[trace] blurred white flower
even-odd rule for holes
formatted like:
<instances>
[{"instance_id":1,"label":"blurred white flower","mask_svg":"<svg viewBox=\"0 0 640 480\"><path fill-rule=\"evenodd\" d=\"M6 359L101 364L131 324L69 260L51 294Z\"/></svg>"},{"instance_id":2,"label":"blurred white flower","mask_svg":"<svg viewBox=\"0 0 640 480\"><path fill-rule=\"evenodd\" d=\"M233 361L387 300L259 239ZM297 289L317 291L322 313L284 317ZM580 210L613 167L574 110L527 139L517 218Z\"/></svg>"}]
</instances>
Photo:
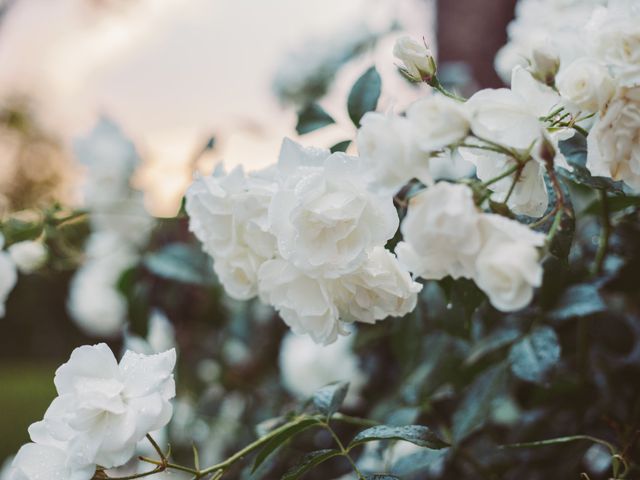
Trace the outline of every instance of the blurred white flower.
<instances>
[{"instance_id":1,"label":"blurred white flower","mask_svg":"<svg viewBox=\"0 0 640 480\"><path fill-rule=\"evenodd\" d=\"M403 62L403 66L406 71L414 80L419 81L426 79L430 79L436 74L436 65L431 51L424 43L416 40L409 36L404 36L397 39L393 51L394 56Z\"/></svg>"},{"instance_id":2,"label":"blurred white flower","mask_svg":"<svg viewBox=\"0 0 640 480\"><path fill-rule=\"evenodd\" d=\"M606 109L590 130L587 141L587 167L593 175L608 177L614 180L621 180L635 190L640 190L640 87L629 89L621 88L610 102Z\"/></svg>"},{"instance_id":3,"label":"blurred white flower","mask_svg":"<svg viewBox=\"0 0 640 480\"><path fill-rule=\"evenodd\" d=\"M586 30L592 54L612 70L614 76L620 85L627 87L640 86L640 4L635 0L609 0L607 8L602 7L595 10Z\"/></svg>"},{"instance_id":4,"label":"blurred white flower","mask_svg":"<svg viewBox=\"0 0 640 480\"><path fill-rule=\"evenodd\" d=\"M305 149L285 138L278 165L282 182L269 207L269 221L271 229L276 238L280 255L292 264L310 274L334 278L353 270L365 259L367 250L376 245L382 245L395 234L399 221L392 197L373 193L368 190L363 170L357 158L340 153L319 152L314 149Z\"/></svg>"},{"instance_id":5,"label":"blurred white flower","mask_svg":"<svg viewBox=\"0 0 640 480\"><path fill-rule=\"evenodd\" d=\"M540 256L537 248L544 244L545 236L539 232L535 232L520 223L495 214L482 214L480 221L483 246L477 256L475 268L476 273L474 278L479 288L487 294L492 305L502 311L513 311L525 307L532 300L534 288L540 286L542 279L542 268L539 262Z\"/></svg>"},{"instance_id":6,"label":"blurred white flower","mask_svg":"<svg viewBox=\"0 0 640 480\"><path fill-rule=\"evenodd\" d=\"M534 48L531 54L531 66L529 70L536 79L548 85L553 85L554 83L555 77L560 67L560 60L554 50L547 46L539 46Z\"/></svg>"},{"instance_id":7,"label":"blurred white flower","mask_svg":"<svg viewBox=\"0 0 640 480\"><path fill-rule=\"evenodd\" d=\"M418 149L413 126L407 118L391 114L387 115L374 112L367 112L360 121L361 125L357 135L358 150L363 168L370 177L370 181L373 188L380 192L394 194L410 180L416 178L426 184L432 183L429 171L429 155L422 152Z\"/></svg>"},{"instance_id":8,"label":"blurred white flower","mask_svg":"<svg viewBox=\"0 0 640 480\"><path fill-rule=\"evenodd\" d=\"M158 309L154 309L149 318L146 339L130 333L125 333L124 344L125 350L130 350L136 353L147 354L147 355L167 351L176 346L175 331L172 324L164 313Z\"/></svg>"},{"instance_id":9,"label":"blurred white flower","mask_svg":"<svg viewBox=\"0 0 640 480\"><path fill-rule=\"evenodd\" d=\"M18 278L16 266L8 253L1 250L4 245L4 236L0 233L0 318L5 315L5 303L9 294L13 290Z\"/></svg>"},{"instance_id":10,"label":"blurred white flower","mask_svg":"<svg viewBox=\"0 0 640 480\"><path fill-rule=\"evenodd\" d=\"M28 443L20 448L13 461L6 478L2 476L3 480L39 480L43 479L54 480L90 480L95 475L95 465L89 465L78 467L72 465L69 461L69 452L60 446L44 444Z\"/></svg>"},{"instance_id":11,"label":"blurred white flower","mask_svg":"<svg viewBox=\"0 0 640 480\"><path fill-rule=\"evenodd\" d=\"M122 465L128 461L135 452L137 443L149 433L165 426L171 418L172 406L169 400L175 396L175 383L172 374L176 359L175 349L155 355L143 355L127 351L119 364L106 344L77 347L72 353L69 361L57 369L54 381L59 396L54 399L42 421L33 424L28 430L34 443L45 445L55 442L64 447L70 456L70 465L81 467L97 464L109 468Z\"/></svg>"},{"instance_id":12,"label":"blurred white flower","mask_svg":"<svg viewBox=\"0 0 640 480\"><path fill-rule=\"evenodd\" d=\"M583 57L575 61L561 71L557 79L557 84L560 94L583 110L590 112L597 112L604 108L615 92L615 83L606 68L591 58L587 57Z\"/></svg>"},{"instance_id":13,"label":"blurred white flower","mask_svg":"<svg viewBox=\"0 0 640 480\"><path fill-rule=\"evenodd\" d=\"M98 337L113 337L121 332L127 317L127 305L126 298L118 289L118 282L123 272L136 263L138 256L137 252L121 242L118 236L104 232L92 235L87 246L87 261L78 269L71 282L67 308L74 322L83 330L90 335Z\"/></svg>"},{"instance_id":14,"label":"blurred white flower","mask_svg":"<svg viewBox=\"0 0 640 480\"><path fill-rule=\"evenodd\" d=\"M394 254L390 252L380 245L368 252L367 258L358 270L342 278L335 288L338 305L343 317L367 323L373 323L391 316L402 316L414 310L417 300L417 293L422 289L422 285L413 281L408 271L401 266Z\"/></svg>"},{"instance_id":15,"label":"blurred white flower","mask_svg":"<svg viewBox=\"0 0 640 480\"><path fill-rule=\"evenodd\" d=\"M469 131L469 120L464 105L457 101L439 94L434 94L417 101L410 106L407 111L407 117L412 125L416 143L423 152L433 152L462 141L467 135Z\"/></svg>"},{"instance_id":16,"label":"blurred white flower","mask_svg":"<svg viewBox=\"0 0 640 480\"><path fill-rule=\"evenodd\" d=\"M8 252L18 269L23 273L30 273L40 268L46 263L48 254L46 248L41 241L23 241L12 244L8 249Z\"/></svg>"},{"instance_id":17,"label":"blurred white flower","mask_svg":"<svg viewBox=\"0 0 640 480\"><path fill-rule=\"evenodd\" d=\"M305 336L300 336L290 332L284 337L280 349L279 363L283 385L289 392L300 399L307 399L320 388L330 383L338 381L346 381L350 383L349 390L345 402L349 406L355 405L359 398L360 392L366 381L366 377L359 365L358 359L352 349L354 334L340 338L334 343L327 346L320 345Z\"/></svg>"},{"instance_id":18,"label":"blurred white flower","mask_svg":"<svg viewBox=\"0 0 640 480\"><path fill-rule=\"evenodd\" d=\"M608 0L521 0L517 3L515 19L507 27L508 43L502 47L496 56L495 65L497 71L506 84L510 81L512 69L516 66L527 67L533 59L533 52L537 49L543 48L559 58L561 67L568 64L586 53L586 41L581 32L596 7L606 4Z\"/></svg>"},{"instance_id":19,"label":"blurred white flower","mask_svg":"<svg viewBox=\"0 0 640 480\"><path fill-rule=\"evenodd\" d=\"M443 182L439 182L433 186L411 198L407 214L401 226L403 241L396 246L396 253L400 262L417 276L427 279L441 279L450 274L453 278L473 276L475 258L481 246L481 237L478 223L480 214L474 202L471 189L467 186Z\"/></svg>"}]
</instances>

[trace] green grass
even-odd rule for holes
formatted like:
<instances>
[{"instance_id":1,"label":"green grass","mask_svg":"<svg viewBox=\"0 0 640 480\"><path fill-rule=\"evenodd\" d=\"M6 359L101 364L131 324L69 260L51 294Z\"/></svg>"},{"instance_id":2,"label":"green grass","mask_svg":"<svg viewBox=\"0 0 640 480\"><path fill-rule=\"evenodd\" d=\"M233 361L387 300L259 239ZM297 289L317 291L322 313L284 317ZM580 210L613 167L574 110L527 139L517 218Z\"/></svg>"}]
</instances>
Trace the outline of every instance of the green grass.
<instances>
[{"instance_id":1,"label":"green grass","mask_svg":"<svg viewBox=\"0 0 640 480\"><path fill-rule=\"evenodd\" d=\"M27 429L30 424L41 419L49 404L55 396L55 389L53 383L53 376L57 365L43 363L38 364L0 363L0 465L5 457L15 453L20 446L29 440Z\"/></svg>"}]
</instances>

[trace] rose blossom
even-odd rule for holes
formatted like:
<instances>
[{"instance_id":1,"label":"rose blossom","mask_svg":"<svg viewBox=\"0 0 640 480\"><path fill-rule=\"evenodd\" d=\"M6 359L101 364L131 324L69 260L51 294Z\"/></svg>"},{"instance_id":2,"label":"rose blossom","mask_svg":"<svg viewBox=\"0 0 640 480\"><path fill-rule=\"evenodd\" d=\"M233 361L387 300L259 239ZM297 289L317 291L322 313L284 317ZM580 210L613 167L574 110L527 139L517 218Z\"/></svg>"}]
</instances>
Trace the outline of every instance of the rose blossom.
<instances>
[{"instance_id":1,"label":"rose blossom","mask_svg":"<svg viewBox=\"0 0 640 480\"><path fill-rule=\"evenodd\" d=\"M412 124L416 143L423 152L430 152L440 150L447 146L460 142L467 136L469 129L469 119L462 103L439 94L435 94L417 101L408 108L407 117Z\"/></svg>"},{"instance_id":2,"label":"rose blossom","mask_svg":"<svg viewBox=\"0 0 640 480\"><path fill-rule=\"evenodd\" d=\"M368 190L361 166L357 158L338 153L318 157L318 151L304 149L289 140L284 141L278 167L283 180L269 207L269 221L271 229L277 240L278 250L283 258L302 270L327 277L336 277L355 268L361 263L370 247L383 244L396 233L399 220L391 196L377 194Z\"/></svg>"},{"instance_id":3,"label":"rose blossom","mask_svg":"<svg viewBox=\"0 0 640 480\"><path fill-rule=\"evenodd\" d=\"M175 385L172 372L176 361L175 349L155 355L141 355L127 350L119 364L106 343L92 346L82 346L73 351L69 360L56 371L54 382L59 396L51 404L43 420L32 425L28 430L34 443L45 445L60 444L69 452L71 464L78 467L97 464L108 468L121 465L130 459L135 451L137 442L143 439L147 433L160 429L168 423L172 414L172 406L169 400L175 396Z\"/></svg>"},{"instance_id":4,"label":"rose blossom","mask_svg":"<svg viewBox=\"0 0 640 480\"><path fill-rule=\"evenodd\" d=\"M397 39L393 51L394 56L403 62L404 67L408 75L417 81L425 79L429 79L435 75L436 71L436 65L431 51L424 43L417 41L408 35Z\"/></svg>"},{"instance_id":5,"label":"rose blossom","mask_svg":"<svg viewBox=\"0 0 640 480\"><path fill-rule=\"evenodd\" d=\"M557 79L558 89L563 97L574 103L581 109L592 112L596 112L602 109L608 102L614 93L615 89L614 81L609 74L606 68L590 58L581 58L572 63L561 71Z\"/></svg>"},{"instance_id":6,"label":"rose blossom","mask_svg":"<svg viewBox=\"0 0 640 480\"><path fill-rule=\"evenodd\" d=\"M540 286L542 279L542 268L539 262L539 253L536 247L544 245L545 236L517 222L495 214L482 214L480 221L483 246L477 256L474 279L479 288L487 294L492 305L502 311L514 311L524 307L532 300L534 287Z\"/></svg>"},{"instance_id":7,"label":"rose blossom","mask_svg":"<svg viewBox=\"0 0 640 480\"><path fill-rule=\"evenodd\" d=\"M416 178L426 184L433 183L429 171L429 153L421 152L416 142L418 135L412 123L407 118L391 114L387 115L374 112L368 112L363 116L357 136L358 150L363 168L371 178L372 187L379 191L394 194L410 180Z\"/></svg>"},{"instance_id":8,"label":"rose blossom","mask_svg":"<svg viewBox=\"0 0 640 480\"><path fill-rule=\"evenodd\" d=\"M472 276L474 271L474 261L481 244L480 232L478 224L479 212L474 202L471 189L463 185L440 182L418 194L410 200L407 214L401 226L403 241L396 246L396 253L400 262L417 276L427 279L441 279L450 274L453 278Z\"/></svg>"},{"instance_id":9,"label":"rose blossom","mask_svg":"<svg viewBox=\"0 0 640 480\"><path fill-rule=\"evenodd\" d=\"M20 271L24 273L30 273L42 267L47 262L47 252L46 248L41 242L35 241L23 241L11 245L8 249L8 251L12 259Z\"/></svg>"},{"instance_id":10,"label":"rose blossom","mask_svg":"<svg viewBox=\"0 0 640 480\"><path fill-rule=\"evenodd\" d=\"M593 175L609 177L615 180L622 180L633 189L640 190L640 86L632 89L621 88L616 94L590 131L587 140L587 167Z\"/></svg>"}]
</instances>

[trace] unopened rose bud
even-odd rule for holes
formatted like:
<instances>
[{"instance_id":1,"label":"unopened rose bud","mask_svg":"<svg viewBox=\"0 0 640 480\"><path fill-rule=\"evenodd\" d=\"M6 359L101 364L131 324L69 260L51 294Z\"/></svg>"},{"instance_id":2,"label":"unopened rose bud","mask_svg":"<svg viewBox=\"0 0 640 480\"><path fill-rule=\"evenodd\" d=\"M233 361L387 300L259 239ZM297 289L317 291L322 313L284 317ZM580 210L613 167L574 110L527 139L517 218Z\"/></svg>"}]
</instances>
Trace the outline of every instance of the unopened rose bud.
<instances>
[{"instance_id":1,"label":"unopened rose bud","mask_svg":"<svg viewBox=\"0 0 640 480\"><path fill-rule=\"evenodd\" d=\"M437 70L436 64L431 51L425 44L418 41L408 36L397 39L393 52L394 56L403 62L404 71L408 77L416 81L424 81L428 83L434 78Z\"/></svg>"},{"instance_id":2,"label":"unopened rose bud","mask_svg":"<svg viewBox=\"0 0 640 480\"><path fill-rule=\"evenodd\" d=\"M46 248L42 243L35 241L23 241L11 245L8 249L9 254L19 270L23 273L30 273L40 268L46 263L47 257L47 252Z\"/></svg>"},{"instance_id":3,"label":"unopened rose bud","mask_svg":"<svg viewBox=\"0 0 640 480\"><path fill-rule=\"evenodd\" d=\"M548 85L553 85L555 81L555 77L558 72L560 65L560 61L557 55L548 48L541 47L533 50L531 61L531 68L533 76L542 82Z\"/></svg>"}]
</instances>

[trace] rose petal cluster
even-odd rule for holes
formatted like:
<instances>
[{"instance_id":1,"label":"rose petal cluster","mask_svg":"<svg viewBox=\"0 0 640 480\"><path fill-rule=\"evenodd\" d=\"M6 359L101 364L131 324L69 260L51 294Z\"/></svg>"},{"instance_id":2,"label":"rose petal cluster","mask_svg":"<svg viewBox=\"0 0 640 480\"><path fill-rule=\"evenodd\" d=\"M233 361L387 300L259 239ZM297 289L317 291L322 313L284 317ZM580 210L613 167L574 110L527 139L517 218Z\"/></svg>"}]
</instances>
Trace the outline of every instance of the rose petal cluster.
<instances>
[{"instance_id":1,"label":"rose petal cluster","mask_svg":"<svg viewBox=\"0 0 640 480\"><path fill-rule=\"evenodd\" d=\"M398 263L394 255L383 247L397 231L399 219L390 194L372 190L362 161L358 158L321 149L305 148L285 138L276 168L247 175L239 168L225 175L221 170L213 176L198 178L187 192L186 207L190 217L190 227L214 261L214 268L227 292L236 298L247 299L258 294L264 302L275 307L284 321L296 333L309 335L316 342L326 344L335 341L339 335L346 334L345 323L353 321L372 322L392 316L401 316L413 310L420 287Z\"/></svg>"},{"instance_id":2,"label":"rose petal cluster","mask_svg":"<svg viewBox=\"0 0 640 480\"><path fill-rule=\"evenodd\" d=\"M175 350L153 355L144 355L127 351L119 364L106 343L76 348L68 361L57 370L54 381L58 395L51 404L42 420L28 428L32 442L23 446L14 459L9 475L10 480L33 480L44 478L59 480L90 480L93 476L97 465L107 468L123 465L134 455L137 443L149 433L165 426L173 415L170 401L175 395L175 383L172 375L176 359Z\"/></svg>"},{"instance_id":3,"label":"rose petal cluster","mask_svg":"<svg viewBox=\"0 0 640 480\"><path fill-rule=\"evenodd\" d=\"M10 293L14 288L18 278L17 269L15 264L10 254L2 250L4 243L4 237L0 232L0 318L5 316L5 303Z\"/></svg>"},{"instance_id":4,"label":"rose petal cluster","mask_svg":"<svg viewBox=\"0 0 640 480\"><path fill-rule=\"evenodd\" d=\"M480 212L474 203L471 189L464 185L440 182L411 198L406 218L401 228L403 239L396 247L397 258L418 277L437 280L445 277L473 279L481 290L485 292L493 306L502 311L514 311L524 307L532 300L534 288L540 286L542 279L542 270L538 248L544 244L545 238L543 234L536 232L517 222L498 215Z\"/></svg>"}]
</instances>

